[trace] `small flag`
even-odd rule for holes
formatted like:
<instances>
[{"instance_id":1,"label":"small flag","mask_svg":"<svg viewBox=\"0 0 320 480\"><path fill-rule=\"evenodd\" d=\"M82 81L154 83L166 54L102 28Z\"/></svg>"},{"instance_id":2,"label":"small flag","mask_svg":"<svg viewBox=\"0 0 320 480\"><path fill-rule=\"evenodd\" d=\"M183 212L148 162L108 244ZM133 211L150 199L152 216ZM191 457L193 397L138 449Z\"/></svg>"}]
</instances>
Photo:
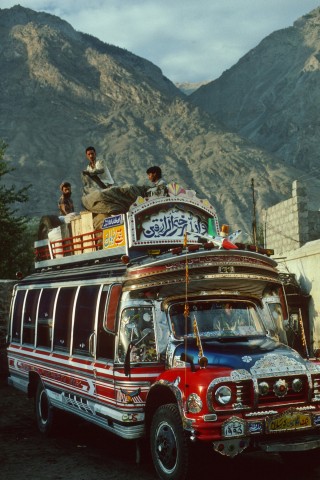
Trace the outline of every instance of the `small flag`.
<instances>
[{"instance_id":1,"label":"small flag","mask_svg":"<svg viewBox=\"0 0 320 480\"><path fill-rule=\"evenodd\" d=\"M213 237L217 236L217 233L215 228L214 219L212 218L208 218L208 235L212 236Z\"/></svg>"}]
</instances>

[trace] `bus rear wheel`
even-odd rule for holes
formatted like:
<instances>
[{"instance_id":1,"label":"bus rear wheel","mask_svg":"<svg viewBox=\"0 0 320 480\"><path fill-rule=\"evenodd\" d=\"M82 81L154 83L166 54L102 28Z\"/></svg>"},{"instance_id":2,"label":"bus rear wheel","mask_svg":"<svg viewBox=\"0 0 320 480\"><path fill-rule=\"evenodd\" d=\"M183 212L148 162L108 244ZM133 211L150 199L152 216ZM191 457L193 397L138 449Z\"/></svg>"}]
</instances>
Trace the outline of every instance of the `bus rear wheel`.
<instances>
[{"instance_id":1,"label":"bus rear wheel","mask_svg":"<svg viewBox=\"0 0 320 480\"><path fill-rule=\"evenodd\" d=\"M38 428L41 433L48 435L53 432L54 418L54 410L49 400L45 389L42 383L39 381L37 388L36 396L35 401L35 409L37 425Z\"/></svg>"}]
</instances>

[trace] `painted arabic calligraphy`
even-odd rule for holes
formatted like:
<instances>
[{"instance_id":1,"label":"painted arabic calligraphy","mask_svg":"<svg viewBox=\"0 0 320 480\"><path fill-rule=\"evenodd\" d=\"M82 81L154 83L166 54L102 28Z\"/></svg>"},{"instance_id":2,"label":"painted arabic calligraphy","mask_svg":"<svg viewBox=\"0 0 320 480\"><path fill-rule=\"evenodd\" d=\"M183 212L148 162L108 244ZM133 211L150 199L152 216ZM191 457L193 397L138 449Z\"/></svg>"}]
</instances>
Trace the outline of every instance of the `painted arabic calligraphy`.
<instances>
[{"instance_id":1,"label":"painted arabic calligraphy","mask_svg":"<svg viewBox=\"0 0 320 480\"><path fill-rule=\"evenodd\" d=\"M103 248L106 249L113 248L121 246L124 246L126 243L125 233L124 229L124 225L120 225L119 227L115 228L110 228L103 230Z\"/></svg>"},{"instance_id":2,"label":"painted arabic calligraphy","mask_svg":"<svg viewBox=\"0 0 320 480\"><path fill-rule=\"evenodd\" d=\"M279 431L292 430L304 428L309 428L312 426L310 414L294 413L287 413L287 414L279 416L273 419L270 419L268 423L269 431Z\"/></svg>"},{"instance_id":3,"label":"painted arabic calligraphy","mask_svg":"<svg viewBox=\"0 0 320 480\"><path fill-rule=\"evenodd\" d=\"M176 208L167 212L161 212L143 224L142 228L143 230L141 239L163 238L168 237L174 237L183 238L185 231L189 234L202 235L207 235L207 224L198 217L189 212L182 212Z\"/></svg>"}]
</instances>

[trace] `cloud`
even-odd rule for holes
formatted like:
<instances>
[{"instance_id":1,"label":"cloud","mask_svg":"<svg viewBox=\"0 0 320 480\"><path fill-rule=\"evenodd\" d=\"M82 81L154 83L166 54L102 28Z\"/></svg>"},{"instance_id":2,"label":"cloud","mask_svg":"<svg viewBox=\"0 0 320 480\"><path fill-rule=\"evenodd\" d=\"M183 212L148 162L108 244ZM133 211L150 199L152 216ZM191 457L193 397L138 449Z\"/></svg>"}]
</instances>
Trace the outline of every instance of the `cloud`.
<instances>
[{"instance_id":1,"label":"cloud","mask_svg":"<svg viewBox=\"0 0 320 480\"><path fill-rule=\"evenodd\" d=\"M38 11L44 11L56 15L70 23L75 29L95 36L104 42L121 47L152 62L161 68L165 76L174 82L210 80L217 78L264 38L276 30L290 26L298 18L320 5L318 0L230 0L170 0L90 0L16 0L23 6ZM1 8L9 8L16 4L15 0L1 0Z\"/></svg>"}]
</instances>

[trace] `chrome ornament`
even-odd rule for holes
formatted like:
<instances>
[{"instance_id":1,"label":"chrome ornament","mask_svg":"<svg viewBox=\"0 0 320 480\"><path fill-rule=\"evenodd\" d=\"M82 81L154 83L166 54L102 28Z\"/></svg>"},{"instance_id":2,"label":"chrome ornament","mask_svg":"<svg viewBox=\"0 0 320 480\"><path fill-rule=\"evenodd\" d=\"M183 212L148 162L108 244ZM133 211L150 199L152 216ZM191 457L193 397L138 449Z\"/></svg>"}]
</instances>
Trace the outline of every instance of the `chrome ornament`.
<instances>
[{"instance_id":1,"label":"chrome ornament","mask_svg":"<svg viewBox=\"0 0 320 480\"><path fill-rule=\"evenodd\" d=\"M292 381L292 387L293 391L297 393L301 391L303 387L303 384L301 379L297 378Z\"/></svg>"},{"instance_id":2,"label":"chrome ornament","mask_svg":"<svg viewBox=\"0 0 320 480\"><path fill-rule=\"evenodd\" d=\"M248 363L252 362L252 357L250 356L244 356L243 355L242 360L244 363Z\"/></svg>"},{"instance_id":3,"label":"chrome ornament","mask_svg":"<svg viewBox=\"0 0 320 480\"><path fill-rule=\"evenodd\" d=\"M287 394L288 390L288 385L286 381L282 379L279 379L278 381L274 383L273 388L273 390L276 396L279 397L283 397Z\"/></svg>"},{"instance_id":4,"label":"chrome ornament","mask_svg":"<svg viewBox=\"0 0 320 480\"><path fill-rule=\"evenodd\" d=\"M263 381L264 382L260 382L258 385L259 390L259 394L263 396L267 394L268 394L269 390L269 386L268 383Z\"/></svg>"},{"instance_id":5,"label":"chrome ornament","mask_svg":"<svg viewBox=\"0 0 320 480\"><path fill-rule=\"evenodd\" d=\"M202 410L203 404L201 399L198 394L192 393L194 394L190 394L187 400L187 406L188 412L194 413L198 413Z\"/></svg>"},{"instance_id":6,"label":"chrome ornament","mask_svg":"<svg viewBox=\"0 0 320 480\"><path fill-rule=\"evenodd\" d=\"M250 369L251 375L258 376L271 377L277 374L285 374L302 372L306 372L306 365L292 358L272 353L266 355L257 361Z\"/></svg>"}]
</instances>

